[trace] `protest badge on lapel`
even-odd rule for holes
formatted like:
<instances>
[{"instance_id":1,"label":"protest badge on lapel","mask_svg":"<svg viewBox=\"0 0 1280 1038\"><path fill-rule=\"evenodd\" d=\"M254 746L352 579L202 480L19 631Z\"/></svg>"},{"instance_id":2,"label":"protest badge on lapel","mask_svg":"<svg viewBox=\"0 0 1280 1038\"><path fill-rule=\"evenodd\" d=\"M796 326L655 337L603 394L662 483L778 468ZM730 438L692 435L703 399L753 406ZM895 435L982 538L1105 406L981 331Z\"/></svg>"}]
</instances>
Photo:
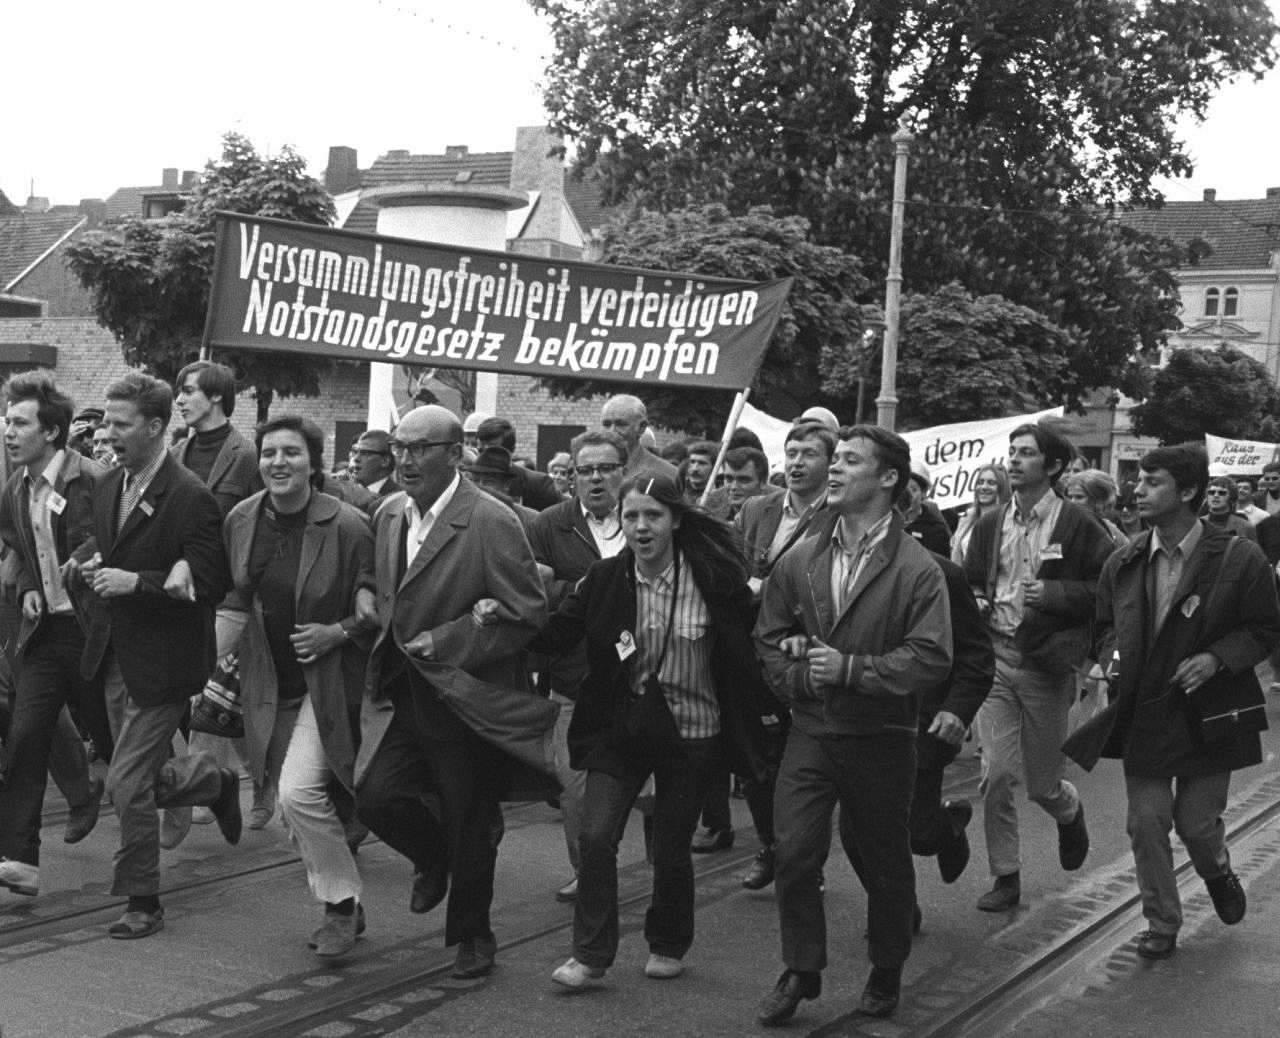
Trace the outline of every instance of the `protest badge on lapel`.
<instances>
[{"instance_id":1,"label":"protest badge on lapel","mask_svg":"<svg viewBox=\"0 0 1280 1038\"><path fill-rule=\"evenodd\" d=\"M138 507L147 517L151 517L154 513L154 508L148 501L140 501Z\"/></svg>"},{"instance_id":2,"label":"protest badge on lapel","mask_svg":"<svg viewBox=\"0 0 1280 1038\"><path fill-rule=\"evenodd\" d=\"M66 499L55 491L51 491L48 502L50 511L57 515L62 515L66 506Z\"/></svg>"},{"instance_id":3,"label":"protest badge on lapel","mask_svg":"<svg viewBox=\"0 0 1280 1038\"><path fill-rule=\"evenodd\" d=\"M628 631L623 631L618 641L615 646L619 659L624 661L634 654L637 648L633 635Z\"/></svg>"},{"instance_id":4,"label":"protest badge on lapel","mask_svg":"<svg viewBox=\"0 0 1280 1038\"><path fill-rule=\"evenodd\" d=\"M1040 553L1041 561L1060 560L1064 559L1062 543L1052 543L1045 546Z\"/></svg>"},{"instance_id":5,"label":"protest badge on lapel","mask_svg":"<svg viewBox=\"0 0 1280 1038\"><path fill-rule=\"evenodd\" d=\"M1200 604L1201 600L1198 595L1192 594L1185 599L1180 610L1185 618L1189 619L1193 616Z\"/></svg>"}]
</instances>

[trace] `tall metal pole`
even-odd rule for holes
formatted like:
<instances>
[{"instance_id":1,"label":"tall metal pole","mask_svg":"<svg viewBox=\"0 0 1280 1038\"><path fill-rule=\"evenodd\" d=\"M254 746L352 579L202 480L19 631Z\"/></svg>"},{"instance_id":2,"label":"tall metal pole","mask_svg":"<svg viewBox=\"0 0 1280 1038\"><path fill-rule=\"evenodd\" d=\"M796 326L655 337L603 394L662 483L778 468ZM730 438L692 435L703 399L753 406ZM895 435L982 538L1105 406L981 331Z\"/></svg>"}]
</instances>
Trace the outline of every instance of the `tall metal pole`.
<instances>
[{"instance_id":1,"label":"tall metal pole","mask_svg":"<svg viewBox=\"0 0 1280 1038\"><path fill-rule=\"evenodd\" d=\"M893 195L889 263L886 281L885 323L880 394L877 398L877 425L894 431L898 400L896 394L896 374L901 286L902 279L901 262L908 150L913 138L905 128L901 126L892 138L895 148L894 190Z\"/></svg>"}]
</instances>

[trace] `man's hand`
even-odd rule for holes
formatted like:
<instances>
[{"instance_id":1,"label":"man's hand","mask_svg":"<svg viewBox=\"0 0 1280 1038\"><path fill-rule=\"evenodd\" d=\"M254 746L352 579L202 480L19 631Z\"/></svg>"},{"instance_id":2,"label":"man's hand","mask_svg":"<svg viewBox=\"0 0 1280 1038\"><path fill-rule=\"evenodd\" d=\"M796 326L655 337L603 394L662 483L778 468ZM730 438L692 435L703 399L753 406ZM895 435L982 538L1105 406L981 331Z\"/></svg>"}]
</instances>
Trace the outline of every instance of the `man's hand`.
<instances>
[{"instance_id":1,"label":"man's hand","mask_svg":"<svg viewBox=\"0 0 1280 1038\"><path fill-rule=\"evenodd\" d=\"M1213 677L1221 667L1221 662L1213 653L1203 652L1187 658L1180 663L1171 680L1172 684L1189 694Z\"/></svg>"},{"instance_id":2,"label":"man's hand","mask_svg":"<svg viewBox=\"0 0 1280 1038\"><path fill-rule=\"evenodd\" d=\"M87 560L81 561L74 558L69 559L63 566L61 572L63 582L65 587L74 590L87 587L94 571L101 565L102 558L100 553L95 552L93 556Z\"/></svg>"},{"instance_id":3,"label":"man's hand","mask_svg":"<svg viewBox=\"0 0 1280 1038\"><path fill-rule=\"evenodd\" d=\"M96 568L89 583L94 592L101 598L123 597L135 593L140 579L137 573L116 568Z\"/></svg>"},{"instance_id":4,"label":"man's hand","mask_svg":"<svg viewBox=\"0 0 1280 1038\"><path fill-rule=\"evenodd\" d=\"M176 561L166 577L163 586L163 590L168 596L182 601L195 602L196 597L193 577L188 563L183 557Z\"/></svg>"},{"instance_id":5,"label":"man's hand","mask_svg":"<svg viewBox=\"0 0 1280 1038\"><path fill-rule=\"evenodd\" d=\"M1029 606L1038 607L1042 606L1045 600L1044 589L1044 581L1031 579L1023 580L1024 603Z\"/></svg>"},{"instance_id":6,"label":"man's hand","mask_svg":"<svg viewBox=\"0 0 1280 1038\"><path fill-rule=\"evenodd\" d=\"M472 610L472 621L479 627L494 625L499 621L497 615L499 607L498 601L491 598L485 598L477 601Z\"/></svg>"},{"instance_id":7,"label":"man's hand","mask_svg":"<svg viewBox=\"0 0 1280 1038\"><path fill-rule=\"evenodd\" d=\"M29 621L38 621L42 614L44 609L44 602L43 597L39 591L32 589L25 592L22 601L22 612L23 618Z\"/></svg>"},{"instance_id":8,"label":"man's hand","mask_svg":"<svg viewBox=\"0 0 1280 1038\"><path fill-rule=\"evenodd\" d=\"M290 637L298 661L303 664L312 663L341 645L346 639L345 632L339 623L328 624L309 623L295 625L294 632Z\"/></svg>"},{"instance_id":9,"label":"man's hand","mask_svg":"<svg viewBox=\"0 0 1280 1038\"><path fill-rule=\"evenodd\" d=\"M815 684L835 686L841 677L844 664L843 654L825 644L818 637L811 637L807 655L810 676Z\"/></svg>"},{"instance_id":10,"label":"man's hand","mask_svg":"<svg viewBox=\"0 0 1280 1038\"><path fill-rule=\"evenodd\" d=\"M809 645L809 638L804 635L794 635L783 638L779 643L778 647L780 651L793 660L800 660L805 659Z\"/></svg>"},{"instance_id":11,"label":"man's hand","mask_svg":"<svg viewBox=\"0 0 1280 1038\"><path fill-rule=\"evenodd\" d=\"M363 627L375 629L379 626L375 595L369 588L361 588L356 591L355 606L355 614L357 622Z\"/></svg>"},{"instance_id":12,"label":"man's hand","mask_svg":"<svg viewBox=\"0 0 1280 1038\"><path fill-rule=\"evenodd\" d=\"M433 658L434 649L433 638L430 631L424 631L405 644L405 651L407 655L418 659L427 660Z\"/></svg>"},{"instance_id":13,"label":"man's hand","mask_svg":"<svg viewBox=\"0 0 1280 1038\"><path fill-rule=\"evenodd\" d=\"M962 743L965 732L965 726L956 715L949 712L940 710L935 716L928 730L929 734L950 745L958 746Z\"/></svg>"}]
</instances>

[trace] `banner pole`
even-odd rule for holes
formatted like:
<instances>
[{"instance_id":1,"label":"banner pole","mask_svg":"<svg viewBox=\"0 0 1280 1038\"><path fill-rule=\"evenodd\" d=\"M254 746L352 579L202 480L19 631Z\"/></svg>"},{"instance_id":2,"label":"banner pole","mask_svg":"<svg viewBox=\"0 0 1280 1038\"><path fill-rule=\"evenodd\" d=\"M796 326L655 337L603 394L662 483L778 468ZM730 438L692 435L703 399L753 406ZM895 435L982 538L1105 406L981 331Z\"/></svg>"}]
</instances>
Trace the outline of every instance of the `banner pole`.
<instances>
[{"instance_id":1,"label":"banner pole","mask_svg":"<svg viewBox=\"0 0 1280 1038\"><path fill-rule=\"evenodd\" d=\"M750 391L749 387L737 392L727 420L717 457L698 503L700 507L704 507L714 487L716 477L722 468L732 434L736 429Z\"/></svg>"}]
</instances>

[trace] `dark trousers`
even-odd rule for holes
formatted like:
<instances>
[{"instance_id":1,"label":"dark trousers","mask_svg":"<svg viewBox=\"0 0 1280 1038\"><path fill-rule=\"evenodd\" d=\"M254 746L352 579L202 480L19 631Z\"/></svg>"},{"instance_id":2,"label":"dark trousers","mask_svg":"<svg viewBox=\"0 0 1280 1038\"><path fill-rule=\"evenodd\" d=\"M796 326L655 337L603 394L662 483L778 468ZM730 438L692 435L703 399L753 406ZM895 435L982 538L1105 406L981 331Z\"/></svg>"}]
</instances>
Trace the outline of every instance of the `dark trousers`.
<instances>
[{"instance_id":1,"label":"dark trousers","mask_svg":"<svg viewBox=\"0 0 1280 1038\"><path fill-rule=\"evenodd\" d=\"M847 829L846 852L867 893L869 956L874 966L897 969L905 962L911 947L911 919L915 898L909 827L909 815L915 775L915 735L882 732L875 735L815 737L791 728L776 788L775 807L778 840L775 888L779 909L784 964L793 971L820 972L827 964L825 914L820 886L822 868L830 848L832 810L839 803L843 829Z\"/></svg>"},{"instance_id":2,"label":"dark trousers","mask_svg":"<svg viewBox=\"0 0 1280 1038\"><path fill-rule=\"evenodd\" d=\"M916 772L914 793L911 806L910 821L910 837L912 854L928 857L935 856L947 845L959 839L949 817L942 809L941 793L944 774L943 769L929 769L919 768Z\"/></svg>"},{"instance_id":3,"label":"dark trousers","mask_svg":"<svg viewBox=\"0 0 1280 1038\"><path fill-rule=\"evenodd\" d=\"M588 966L604 968L613 964L618 944L617 850L632 805L651 773L656 781L653 817L653 895L645 920L645 937L652 952L681 959L692 943L694 931L694 880L690 846L708 786L721 772L722 754L720 737L683 741L684 755L659 762L636 762L622 767L623 775L588 770L579 847L579 884L574 923L574 956Z\"/></svg>"},{"instance_id":4,"label":"dark trousers","mask_svg":"<svg viewBox=\"0 0 1280 1038\"><path fill-rule=\"evenodd\" d=\"M701 811L701 821L703 826L710 830L728 830L732 828L730 801L731 775L728 768L721 766L708 784Z\"/></svg>"},{"instance_id":5,"label":"dark trousers","mask_svg":"<svg viewBox=\"0 0 1280 1038\"><path fill-rule=\"evenodd\" d=\"M744 781L744 795L758 838L763 846L772 847L776 842L774 822L774 798L777 777L785 748L789 724L779 723L764 726L764 753L766 769L764 780L749 778Z\"/></svg>"},{"instance_id":6,"label":"dark trousers","mask_svg":"<svg viewBox=\"0 0 1280 1038\"><path fill-rule=\"evenodd\" d=\"M64 705L71 705L82 717L99 717L105 728L105 711L99 706L95 713L94 700L102 701L100 686L80 678L78 669L85 638L74 616L45 616L26 646L17 679L13 714L4 750L5 786L0 792L0 857L38 866L40 821L55 730ZM80 758L87 772L82 747ZM97 731L93 733L96 743L101 737Z\"/></svg>"},{"instance_id":7,"label":"dark trousers","mask_svg":"<svg viewBox=\"0 0 1280 1038\"><path fill-rule=\"evenodd\" d=\"M450 880L445 929L447 946L465 939L494 940L490 917L497 849L504 831L500 798L506 775L505 757L459 721L416 672L412 679L404 677L390 691L396 709L357 795L357 813L363 824L422 871L442 857L448 861Z\"/></svg>"}]
</instances>

